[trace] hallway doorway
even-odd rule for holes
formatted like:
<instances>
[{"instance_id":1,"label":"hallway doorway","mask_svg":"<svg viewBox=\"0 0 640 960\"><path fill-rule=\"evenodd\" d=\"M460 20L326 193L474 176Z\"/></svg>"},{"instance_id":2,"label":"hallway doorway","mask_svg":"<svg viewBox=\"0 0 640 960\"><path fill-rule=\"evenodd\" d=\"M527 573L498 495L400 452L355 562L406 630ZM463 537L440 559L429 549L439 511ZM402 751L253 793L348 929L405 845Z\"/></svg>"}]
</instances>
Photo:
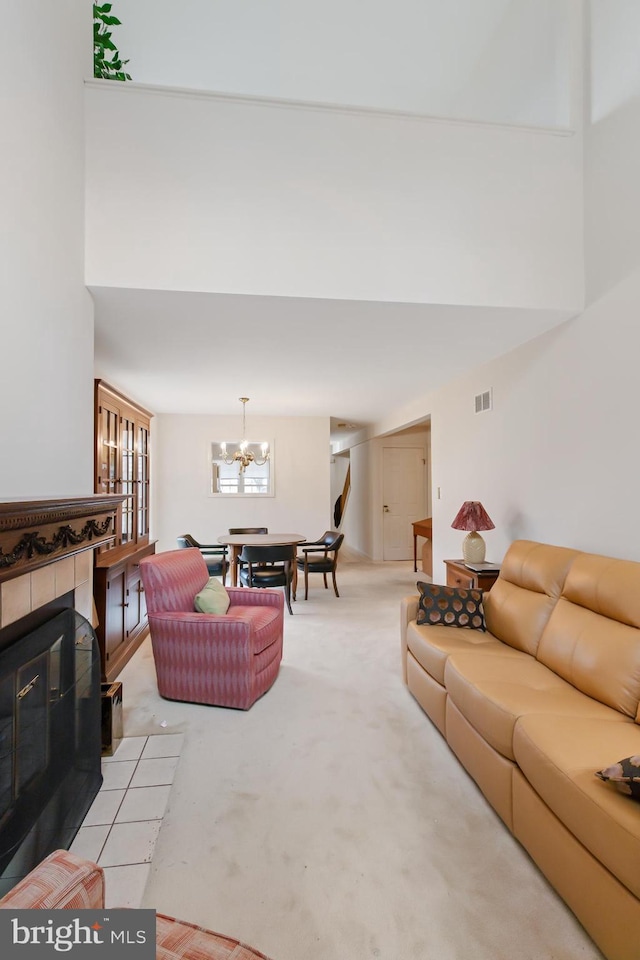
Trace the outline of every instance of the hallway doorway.
<instances>
[{"instance_id":1,"label":"hallway doorway","mask_svg":"<svg viewBox=\"0 0 640 960\"><path fill-rule=\"evenodd\" d=\"M426 460L424 450L418 447L394 447L383 447L383 560L398 561L411 559L413 555L412 523L426 516Z\"/></svg>"}]
</instances>

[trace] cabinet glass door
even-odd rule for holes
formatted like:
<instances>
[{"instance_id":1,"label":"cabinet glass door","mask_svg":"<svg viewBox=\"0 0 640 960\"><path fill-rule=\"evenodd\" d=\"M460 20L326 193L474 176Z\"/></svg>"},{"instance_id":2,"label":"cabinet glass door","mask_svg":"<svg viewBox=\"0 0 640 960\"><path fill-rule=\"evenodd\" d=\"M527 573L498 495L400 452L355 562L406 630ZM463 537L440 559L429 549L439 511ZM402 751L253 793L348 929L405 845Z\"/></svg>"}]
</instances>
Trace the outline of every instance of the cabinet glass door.
<instances>
[{"instance_id":1,"label":"cabinet glass door","mask_svg":"<svg viewBox=\"0 0 640 960\"><path fill-rule=\"evenodd\" d=\"M125 498L118 508L114 540L98 548L99 555L111 550L116 554L126 554L133 546L148 544L150 519L150 419L146 412L115 392L97 380L96 393L95 442L95 492L120 495Z\"/></svg>"},{"instance_id":2,"label":"cabinet glass door","mask_svg":"<svg viewBox=\"0 0 640 960\"><path fill-rule=\"evenodd\" d=\"M16 673L16 722L18 746L16 752L16 790L18 795L32 779L45 771L49 762L49 720L48 701L49 687L47 651L22 666Z\"/></svg>"},{"instance_id":3,"label":"cabinet glass door","mask_svg":"<svg viewBox=\"0 0 640 960\"><path fill-rule=\"evenodd\" d=\"M148 535L149 531L149 429L143 425L139 425L137 440L137 481L138 503L138 527L137 534L138 538Z\"/></svg>"},{"instance_id":4,"label":"cabinet glass door","mask_svg":"<svg viewBox=\"0 0 640 960\"><path fill-rule=\"evenodd\" d=\"M118 425L119 415L118 411L103 404L100 411L101 421L101 441L99 453L99 492L110 493L116 493L118 480Z\"/></svg>"},{"instance_id":5,"label":"cabinet glass door","mask_svg":"<svg viewBox=\"0 0 640 960\"><path fill-rule=\"evenodd\" d=\"M134 527L134 500L135 438L135 425L133 420L123 417L121 421L121 493L127 497L122 505L122 521L121 540L122 544L130 543L134 538L135 534Z\"/></svg>"}]
</instances>

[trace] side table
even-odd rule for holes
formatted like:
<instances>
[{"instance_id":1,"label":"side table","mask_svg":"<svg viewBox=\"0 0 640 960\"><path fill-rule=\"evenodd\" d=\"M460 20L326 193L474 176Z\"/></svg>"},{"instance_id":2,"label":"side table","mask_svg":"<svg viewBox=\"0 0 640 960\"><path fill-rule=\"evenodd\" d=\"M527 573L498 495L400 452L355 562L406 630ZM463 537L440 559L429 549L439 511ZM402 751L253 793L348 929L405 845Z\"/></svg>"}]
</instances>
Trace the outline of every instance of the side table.
<instances>
[{"instance_id":1,"label":"side table","mask_svg":"<svg viewBox=\"0 0 640 960\"><path fill-rule=\"evenodd\" d=\"M478 572L472 570L466 567L462 559L450 559L444 561L446 569L446 585L471 589L490 590L499 574L499 567L497 564L495 569Z\"/></svg>"},{"instance_id":2,"label":"side table","mask_svg":"<svg viewBox=\"0 0 640 960\"><path fill-rule=\"evenodd\" d=\"M432 540L432 518L412 522L413 534L414 560L414 572L417 572L417 537L420 536L425 538L430 541ZM431 576L431 570L425 571Z\"/></svg>"}]
</instances>

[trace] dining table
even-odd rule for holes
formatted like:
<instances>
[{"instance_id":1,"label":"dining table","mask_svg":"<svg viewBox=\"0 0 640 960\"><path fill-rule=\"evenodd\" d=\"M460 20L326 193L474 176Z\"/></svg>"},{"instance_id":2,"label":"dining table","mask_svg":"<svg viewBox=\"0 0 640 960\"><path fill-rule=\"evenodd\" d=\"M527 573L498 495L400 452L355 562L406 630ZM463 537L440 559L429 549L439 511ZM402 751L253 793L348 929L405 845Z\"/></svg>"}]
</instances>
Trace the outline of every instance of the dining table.
<instances>
[{"instance_id":1,"label":"dining table","mask_svg":"<svg viewBox=\"0 0 640 960\"><path fill-rule=\"evenodd\" d=\"M296 545L307 541L307 536L296 533L282 533L252 534L246 533L244 534L230 534L219 536L216 542L230 547L232 552L231 559L231 586L237 586L238 566L237 561L244 545L257 546ZM294 560L293 567L293 588L294 596L297 583L297 565Z\"/></svg>"}]
</instances>

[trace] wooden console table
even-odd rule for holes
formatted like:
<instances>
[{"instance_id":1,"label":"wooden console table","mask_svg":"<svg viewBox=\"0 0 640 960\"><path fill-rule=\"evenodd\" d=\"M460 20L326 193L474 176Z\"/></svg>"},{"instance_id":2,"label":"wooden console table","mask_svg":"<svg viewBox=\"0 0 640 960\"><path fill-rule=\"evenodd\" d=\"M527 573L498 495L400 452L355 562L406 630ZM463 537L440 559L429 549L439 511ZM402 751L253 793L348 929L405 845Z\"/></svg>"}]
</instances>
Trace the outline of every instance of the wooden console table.
<instances>
[{"instance_id":1,"label":"wooden console table","mask_svg":"<svg viewBox=\"0 0 640 960\"><path fill-rule=\"evenodd\" d=\"M414 557L414 572L417 572L417 537L421 536L431 541L432 539L432 518L428 518L421 520L412 523L413 533Z\"/></svg>"},{"instance_id":2,"label":"wooden console table","mask_svg":"<svg viewBox=\"0 0 640 960\"><path fill-rule=\"evenodd\" d=\"M499 565L494 569L477 572L466 567L462 559L450 560L444 560L446 571L446 585L449 586L471 589L490 590L499 575Z\"/></svg>"}]
</instances>

